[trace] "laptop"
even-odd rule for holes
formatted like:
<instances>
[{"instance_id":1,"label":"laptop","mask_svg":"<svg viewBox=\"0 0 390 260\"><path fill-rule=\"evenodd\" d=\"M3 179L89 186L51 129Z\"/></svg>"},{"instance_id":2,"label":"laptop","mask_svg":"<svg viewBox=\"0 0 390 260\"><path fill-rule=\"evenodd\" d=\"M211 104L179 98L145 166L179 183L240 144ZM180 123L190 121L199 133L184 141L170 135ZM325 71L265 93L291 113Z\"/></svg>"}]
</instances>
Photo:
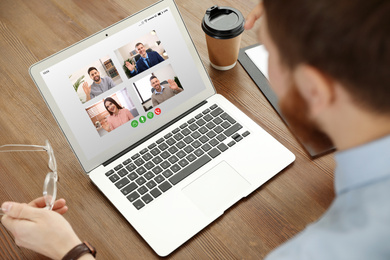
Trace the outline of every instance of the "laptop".
<instances>
[{"instance_id":1,"label":"laptop","mask_svg":"<svg viewBox=\"0 0 390 260\"><path fill-rule=\"evenodd\" d=\"M294 161L295 157L292 153L221 95L216 93L173 0L163 0L31 66L30 74L86 173L97 187L111 202L158 255L167 256L221 215L231 206L255 190Z\"/></svg>"}]
</instances>

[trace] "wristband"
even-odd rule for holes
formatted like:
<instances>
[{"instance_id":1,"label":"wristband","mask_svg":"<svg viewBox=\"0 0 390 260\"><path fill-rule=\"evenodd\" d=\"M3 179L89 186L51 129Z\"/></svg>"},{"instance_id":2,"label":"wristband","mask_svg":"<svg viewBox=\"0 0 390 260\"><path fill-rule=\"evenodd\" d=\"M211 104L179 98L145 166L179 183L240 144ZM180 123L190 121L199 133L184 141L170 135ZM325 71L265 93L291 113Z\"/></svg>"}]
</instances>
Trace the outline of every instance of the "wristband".
<instances>
[{"instance_id":1,"label":"wristband","mask_svg":"<svg viewBox=\"0 0 390 260\"><path fill-rule=\"evenodd\" d=\"M96 255L96 250L91 244L86 241L83 242L83 243L76 246L69 251L62 259L63 260L75 260L79 258L85 254L89 253L90 255L91 253L94 258Z\"/></svg>"}]
</instances>

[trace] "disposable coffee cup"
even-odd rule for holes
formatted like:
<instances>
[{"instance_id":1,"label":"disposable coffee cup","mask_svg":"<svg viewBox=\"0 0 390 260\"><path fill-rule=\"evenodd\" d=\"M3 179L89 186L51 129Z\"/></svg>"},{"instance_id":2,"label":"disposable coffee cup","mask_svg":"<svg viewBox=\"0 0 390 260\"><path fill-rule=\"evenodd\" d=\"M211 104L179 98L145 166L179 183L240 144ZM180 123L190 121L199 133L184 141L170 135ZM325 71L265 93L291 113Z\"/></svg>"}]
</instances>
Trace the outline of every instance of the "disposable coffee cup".
<instances>
[{"instance_id":1,"label":"disposable coffee cup","mask_svg":"<svg viewBox=\"0 0 390 260\"><path fill-rule=\"evenodd\" d=\"M244 26L245 20L241 12L234 8L228 7L220 7L216 5L206 10L205 16L202 21L202 28L205 33L209 56L211 64L215 69L222 70L228 70L234 67L236 64L239 52L241 39L241 35L244 30Z\"/></svg>"}]
</instances>

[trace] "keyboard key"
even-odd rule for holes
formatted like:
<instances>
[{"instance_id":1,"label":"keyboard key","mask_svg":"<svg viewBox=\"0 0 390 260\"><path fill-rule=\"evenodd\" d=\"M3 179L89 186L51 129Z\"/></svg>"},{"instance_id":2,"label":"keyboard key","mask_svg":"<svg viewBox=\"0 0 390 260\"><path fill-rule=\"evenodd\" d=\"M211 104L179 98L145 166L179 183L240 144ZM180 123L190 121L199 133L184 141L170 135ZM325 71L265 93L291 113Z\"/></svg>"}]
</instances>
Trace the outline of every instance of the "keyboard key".
<instances>
[{"instance_id":1,"label":"keyboard key","mask_svg":"<svg viewBox=\"0 0 390 260\"><path fill-rule=\"evenodd\" d=\"M202 149L199 149L195 150L194 154L198 156L199 157L204 154L203 150Z\"/></svg>"},{"instance_id":2,"label":"keyboard key","mask_svg":"<svg viewBox=\"0 0 390 260\"><path fill-rule=\"evenodd\" d=\"M138 176L135 172L131 172L127 177L132 181L136 179Z\"/></svg>"},{"instance_id":3,"label":"keyboard key","mask_svg":"<svg viewBox=\"0 0 390 260\"><path fill-rule=\"evenodd\" d=\"M213 105L209 107L211 108L209 109L213 110L219 106L216 104Z\"/></svg>"},{"instance_id":4,"label":"keyboard key","mask_svg":"<svg viewBox=\"0 0 390 260\"><path fill-rule=\"evenodd\" d=\"M185 159L183 159L178 162L178 163L182 168L188 165L190 163Z\"/></svg>"},{"instance_id":5,"label":"keyboard key","mask_svg":"<svg viewBox=\"0 0 390 260\"><path fill-rule=\"evenodd\" d=\"M161 144L164 140L165 139L161 138L156 141L157 144Z\"/></svg>"},{"instance_id":6,"label":"keyboard key","mask_svg":"<svg viewBox=\"0 0 390 260\"><path fill-rule=\"evenodd\" d=\"M146 161L147 161L153 158L153 156L149 153L147 153L143 155L142 158Z\"/></svg>"},{"instance_id":7,"label":"keyboard key","mask_svg":"<svg viewBox=\"0 0 390 260\"><path fill-rule=\"evenodd\" d=\"M170 139L166 140L166 143L170 146L176 143L176 142L177 141L172 138L168 138Z\"/></svg>"},{"instance_id":8,"label":"keyboard key","mask_svg":"<svg viewBox=\"0 0 390 260\"><path fill-rule=\"evenodd\" d=\"M189 124L191 124L195 122L195 120L196 119L192 118L186 122Z\"/></svg>"},{"instance_id":9,"label":"keyboard key","mask_svg":"<svg viewBox=\"0 0 390 260\"><path fill-rule=\"evenodd\" d=\"M248 136L250 133L249 131L245 131L242 135L244 137Z\"/></svg>"},{"instance_id":10,"label":"keyboard key","mask_svg":"<svg viewBox=\"0 0 390 260\"><path fill-rule=\"evenodd\" d=\"M226 138L223 134L219 134L216 138L221 142L225 140Z\"/></svg>"},{"instance_id":11,"label":"keyboard key","mask_svg":"<svg viewBox=\"0 0 390 260\"><path fill-rule=\"evenodd\" d=\"M160 150L157 148L155 148L150 151L153 156L155 156L160 153Z\"/></svg>"},{"instance_id":12,"label":"keyboard key","mask_svg":"<svg viewBox=\"0 0 390 260\"><path fill-rule=\"evenodd\" d=\"M145 148L141 150L140 153L141 155L145 154L148 150L149 149Z\"/></svg>"},{"instance_id":13,"label":"keyboard key","mask_svg":"<svg viewBox=\"0 0 390 260\"><path fill-rule=\"evenodd\" d=\"M170 169L171 171L175 173L176 172L180 170L180 166L179 168L178 164L175 164L171 166Z\"/></svg>"},{"instance_id":14,"label":"keyboard key","mask_svg":"<svg viewBox=\"0 0 390 260\"><path fill-rule=\"evenodd\" d=\"M115 186L119 189L123 188L124 187L129 183L130 183L129 179L125 177L119 181L115 183Z\"/></svg>"},{"instance_id":15,"label":"keyboard key","mask_svg":"<svg viewBox=\"0 0 390 260\"><path fill-rule=\"evenodd\" d=\"M208 132L209 130L205 127L201 127L201 129L200 127L198 131L202 134L204 134Z\"/></svg>"},{"instance_id":16,"label":"keyboard key","mask_svg":"<svg viewBox=\"0 0 390 260\"><path fill-rule=\"evenodd\" d=\"M132 163L128 165L127 164L126 168L129 172L134 171L136 169L136 165Z\"/></svg>"},{"instance_id":17,"label":"keyboard key","mask_svg":"<svg viewBox=\"0 0 390 260\"><path fill-rule=\"evenodd\" d=\"M218 117L213 120L213 121L216 125L220 125L218 124L222 123L223 120L220 118Z\"/></svg>"},{"instance_id":18,"label":"keyboard key","mask_svg":"<svg viewBox=\"0 0 390 260\"><path fill-rule=\"evenodd\" d=\"M210 145L214 147L215 146L219 144L221 142L217 141L219 140L213 139L209 142Z\"/></svg>"},{"instance_id":19,"label":"keyboard key","mask_svg":"<svg viewBox=\"0 0 390 260\"><path fill-rule=\"evenodd\" d=\"M143 165L145 163L143 159L141 158L139 158L135 160L134 163L138 166Z\"/></svg>"},{"instance_id":20,"label":"keyboard key","mask_svg":"<svg viewBox=\"0 0 390 260\"><path fill-rule=\"evenodd\" d=\"M168 169L169 170L164 171L162 174L167 178L173 175L172 171Z\"/></svg>"},{"instance_id":21,"label":"keyboard key","mask_svg":"<svg viewBox=\"0 0 390 260\"><path fill-rule=\"evenodd\" d=\"M210 122L206 124L206 127L209 129L213 129L216 125L212 122Z\"/></svg>"},{"instance_id":22,"label":"keyboard key","mask_svg":"<svg viewBox=\"0 0 390 260\"><path fill-rule=\"evenodd\" d=\"M212 115L215 117L224 112L223 111L219 106L218 108L211 112L211 116Z\"/></svg>"},{"instance_id":23,"label":"keyboard key","mask_svg":"<svg viewBox=\"0 0 390 260\"><path fill-rule=\"evenodd\" d=\"M151 170L156 174L158 174L162 172L163 170L160 166L157 166Z\"/></svg>"},{"instance_id":24,"label":"keyboard key","mask_svg":"<svg viewBox=\"0 0 390 260\"><path fill-rule=\"evenodd\" d=\"M211 121L213 118L210 114L208 114L202 118L207 122Z\"/></svg>"},{"instance_id":25,"label":"keyboard key","mask_svg":"<svg viewBox=\"0 0 390 260\"><path fill-rule=\"evenodd\" d=\"M193 141L195 140L190 136L188 136L183 139L186 144L188 144L192 142Z\"/></svg>"},{"instance_id":26,"label":"keyboard key","mask_svg":"<svg viewBox=\"0 0 390 260\"><path fill-rule=\"evenodd\" d=\"M176 156L181 159L182 158L187 154L183 151L178 151L180 152L176 153Z\"/></svg>"},{"instance_id":27,"label":"keyboard key","mask_svg":"<svg viewBox=\"0 0 390 260\"><path fill-rule=\"evenodd\" d=\"M221 125L224 129L226 129L230 127L231 125L228 121L224 121Z\"/></svg>"},{"instance_id":28,"label":"keyboard key","mask_svg":"<svg viewBox=\"0 0 390 260\"><path fill-rule=\"evenodd\" d=\"M161 157L164 159L168 158L170 155L170 153L166 151L165 151L161 153Z\"/></svg>"},{"instance_id":29,"label":"keyboard key","mask_svg":"<svg viewBox=\"0 0 390 260\"><path fill-rule=\"evenodd\" d=\"M149 180L155 176L152 172L148 171L149 172L145 173L144 177L148 180Z\"/></svg>"},{"instance_id":30,"label":"keyboard key","mask_svg":"<svg viewBox=\"0 0 390 260\"><path fill-rule=\"evenodd\" d=\"M121 164L119 165L118 165L115 167L113 168L117 171L121 169L122 167L123 169L123 165Z\"/></svg>"},{"instance_id":31,"label":"keyboard key","mask_svg":"<svg viewBox=\"0 0 390 260\"><path fill-rule=\"evenodd\" d=\"M185 158L190 162L194 161L197 157L193 154L190 154Z\"/></svg>"},{"instance_id":32,"label":"keyboard key","mask_svg":"<svg viewBox=\"0 0 390 260\"><path fill-rule=\"evenodd\" d=\"M162 143L157 147L162 151L166 150L169 146L165 143Z\"/></svg>"},{"instance_id":33,"label":"keyboard key","mask_svg":"<svg viewBox=\"0 0 390 260\"><path fill-rule=\"evenodd\" d=\"M220 144L216 147L222 152L226 151L228 148L228 146L223 143Z\"/></svg>"},{"instance_id":34,"label":"keyboard key","mask_svg":"<svg viewBox=\"0 0 390 260\"><path fill-rule=\"evenodd\" d=\"M128 159L124 161L123 164L126 165L130 163L131 161L131 159Z\"/></svg>"},{"instance_id":35,"label":"keyboard key","mask_svg":"<svg viewBox=\"0 0 390 260\"><path fill-rule=\"evenodd\" d=\"M136 199L140 197L140 196L136 191L127 196L127 199L131 202L135 201Z\"/></svg>"},{"instance_id":36,"label":"keyboard key","mask_svg":"<svg viewBox=\"0 0 390 260\"><path fill-rule=\"evenodd\" d=\"M179 142L175 145L179 148L177 149L181 149L187 145L182 141Z\"/></svg>"},{"instance_id":37,"label":"keyboard key","mask_svg":"<svg viewBox=\"0 0 390 260\"><path fill-rule=\"evenodd\" d=\"M138 168L137 168L136 172L140 175L143 175L147 170L142 166Z\"/></svg>"},{"instance_id":38,"label":"keyboard key","mask_svg":"<svg viewBox=\"0 0 390 260\"><path fill-rule=\"evenodd\" d=\"M129 194L130 193L135 190L138 186L137 187L136 183L133 182L131 183L121 190L121 192L125 195Z\"/></svg>"},{"instance_id":39,"label":"keyboard key","mask_svg":"<svg viewBox=\"0 0 390 260\"><path fill-rule=\"evenodd\" d=\"M142 199L146 204L150 203L153 199L152 196L151 196L148 194L147 194L143 196Z\"/></svg>"},{"instance_id":40,"label":"keyboard key","mask_svg":"<svg viewBox=\"0 0 390 260\"><path fill-rule=\"evenodd\" d=\"M210 109L207 109L205 110L201 113L206 114L210 112Z\"/></svg>"},{"instance_id":41,"label":"keyboard key","mask_svg":"<svg viewBox=\"0 0 390 260\"><path fill-rule=\"evenodd\" d=\"M190 135L195 139L196 139L200 137L202 135L198 132L194 132Z\"/></svg>"},{"instance_id":42,"label":"keyboard key","mask_svg":"<svg viewBox=\"0 0 390 260\"><path fill-rule=\"evenodd\" d=\"M120 170L117 172L121 177L122 177L128 174L128 171L124 168Z\"/></svg>"},{"instance_id":43,"label":"keyboard key","mask_svg":"<svg viewBox=\"0 0 390 260\"><path fill-rule=\"evenodd\" d=\"M212 131L210 131L206 134L209 139L210 137L210 139L216 136L216 133L215 132L211 130Z\"/></svg>"},{"instance_id":44,"label":"keyboard key","mask_svg":"<svg viewBox=\"0 0 390 260\"><path fill-rule=\"evenodd\" d=\"M230 136L242 128L242 126L238 123L236 123L236 124L232 126L223 133L227 136Z\"/></svg>"},{"instance_id":45,"label":"keyboard key","mask_svg":"<svg viewBox=\"0 0 390 260\"><path fill-rule=\"evenodd\" d=\"M164 181L164 177L160 175L157 175L154 179L157 183L162 183L160 182Z\"/></svg>"},{"instance_id":46,"label":"keyboard key","mask_svg":"<svg viewBox=\"0 0 390 260\"><path fill-rule=\"evenodd\" d=\"M210 161L211 161L211 158L209 156L205 155L204 155L198 159L176 174L174 175L170 178L169 179L170 182L175 185L184 179L203 166Z\"/></svg>"},{"instance_id":47,"label":"keyboard key","mask_svg":"<svg viewBox=\"0 0 390 260\"><path fill-rule=\"evenodd\" d=\"M141 176L142 177L139 177L136 181L137 184L141 186L142 185L146 182L145 178Z\"/></svg>"},{"instance_id":48,"label":"keyboard key","mask_svg":"<svg viewBox=\"0 0 390 260\"><path fill-rule=\"evenodd\" d=\"M190 134L192 132L187 128L186 128L182 130L181 133L182 135L186 136Z\"/></svg>"},{"instance_id":49,"label":"keyboard key","mask_svg":"<svg viewBox=\"0 0 390 260\"><path fill-rule=\"evenodd\" d=\"M209 152L208 151L208 155L209 155L213 158L214 158L221 154L221 153L218 149L214 148Z\"/></svg>"},{"instance_id":50,"label":"keyboard key","mask_svg":"<svg viewBox=\"0 0 390 260\"><path fill-rule=\"evenodd\" d=\"M227 146L231 147L237 143L233 140L227 144L229 145Z\"/></svg>"},{"instance_id":51,"label":"keyboard key","mask_svg":"<svg viewBox=\"0 0 390 260\"><path fill-rule=\"evenodd\" d=\"M113 175L108 178L113 182L113 183L119 180L120 178L117 174L113 174Z\"/></svg>"},{"instance_id":52,"label":"keyboard key","mask_svg":"<svg viewBox=\"0 0 390 260\"><path fill-rule=\"evenodd\" d=\"M172 154L176 153L178 150L179 149L175 146L173 146L169 148L168 151Z\"/></svg>"},{"instance_id":53,"label":"keyboard key","mask_svg":"<svg viewBox=\"0 0 390 260\"><path fill-rule=\"evenodd\" d=\"M200 120L196 121L196 123L198 126L202 126L207 122L202 119L198 119Z\"/></svg>"},{"instance_id":54,"label":"keyboard key","mask_svg":"<svg viewBox=\"0 0 390 260\"><path fill-rule=\"evenodd\" d=\"M178 160L178 158L174 155L172 156L168 159L171 164L172 162L172 164L177 162Z\"/></svg>"},{"instance_id":55,"label":"keyboard key","mask_svg":"<svg viewBox=\"0 0 390 260\"><path fill-rule=\"evenodd\" d=\"M183 129L189 125L187 123L183 123L180 127L182 129Z\"/></svg>"},{"instance_id":56,"label":"keyboard key","mask_svg":"<svg viewBox=\"0 0 390 260\"><path fill-rule=\"evenodd\" d=\"M137 201L132 204L136 207L137 210L139 210L146 205L140 200L137 200Z\"/></svg>"},{"instance_id":57,"label":"keyboard key","mask_svg":"<svg viewBox=\"0 0 390 260\"><path fill-rule=\"evenodd\" d=\"M178 134L174 135L174 138L178 141L182 139L183 138L185 137L180 133L176 133Z\"/></svg>"},{"instance_id":58,"label":"keyboard key","mask_svg":"<svg viewBox=\"0 0 390 260\"><path fill-rule=\"evenodd\" d=\"M105 173L107 174L104 175L108 176L112 175L114 172L114 170L111 170Z\"/></svg>"},{"instance_id":59,"label":"keyboard key","mask_svg":"<svg viewBox=\"0 0 390 260\"><path fill-rule=\"evenodd\" d=\"M157 184L152 180L150 181L147 183L146 182L146 186L150 189L154 188Z\"/></svg>"},{"instance_id":60,"label":"keyboard key","mask_svg":"<svg viewBox=\"0 0 390 260\"><path fill-rule=\"evenodd\" d=\"M212 147L207 143L205 144L201 147L205 152L209 151Z\"/></svg>"},{"instance_id":61,"label":"keyboard key","mask_svg":"<svg viewBox=\"0 0 390 260\"><path fill-rule=\"evenodd\" d=\"M169 133L165 135L164 138L167 139L171 137L172 135L172 133Z\"/></svg>"},{"instance_id":62,"label":"keyboard key","mask_svg":"<svg viewBox=\"0 0 390 260\"><path fill-rule=\"evenodd\" d=\"M163 161L165 162L162 162L160 166L164 169L168 169L166 168L170 167L171 164L167 161Z\"/></svg>"},{"instance_id":63,"label":"keyboard key","mask_svg":"<svg viewBox=\"0 0 390 260\"><path fill-rule=\"evenodd\" d=\"M219 134L220 133L225 130L220 126L219 125L215 127L214 130L215 132Z\"/></svg>"},{"instance_id":64,"label":"keyboard key","mask_svg":"<svg viewBox=\"0 0 390 260\"><path fill-rule=\"evenodd\" d=\"M207 136L203 136L198 139L203 143L205 143L209 141L209 138Z\"/></svg>"},{"instance_id":65,"label":"keyboard key","mask_svg":"<svg viewBox=\"0 0 390 260\"><path fill-rule=\"evenodd\" d=\"M130 158L134 160L136 159L141 155L137 153L138 154L135 154Z\"/></svg>"},{"instance_id":66,"label":"keyboard key","mask_svg":"<svg viewBox=\"0 0 390 260\"><path fill-rule=\"evenodd\" d=\"M193 132L194 131L199 128L197 124L196 126L195 122L193 125L192 123L189 127L189 130L190 128Z\"/></svg>"},{"instance_id":67,"label":"keyboard key","mask_svg":"<svg viewBox=\"0 0 390 260\"><path fill-rule=\"evenodd\" d=\"M154 198L156 198L162 194L156 187L155 189L151 190L150 193Z\"/></svg>"},{"instance_id":68,"label":"keyboard key","mask_svg":"<svg viewBox=\"0 0 390 260\"><path fill-rule=\"evenodd\" d=\"M153 163L157 164L156 165L162 162L164 160L159 156L156 157L152 159Z\"/></svg>"},{"instance_id":69,"label":"keyboard key","mask_svg":"<svg viewBox=\"0 0 390 260\"><path fill-rule=\"evenodd\" d=\"M144 164L145 168L149 170L155 166L153 163L154 162L149 161L151 162L146 162L148 163Z\"/></svg>"},{"instance_id":70,"label":"keyboard key","mask_svg":"<svg viewBox=\"0 0 390 260\"><path fill-rule=\"evenodd\" d=\"M175 128L172 132L174 133L172 134L175 134L179 132L181 130L179 128Z\"/></svg>"},{"instance_id":71,"label":"keyboard key","mask_svg":"<svg viewBox=\"0 0 390 260\"><path fill-rule=\"evenodd\" d=\"M231 116L226 113L224 113L221 115L221 119L222 118L229 121L231 124L235 124L236 123L236 119L235 121Z\"/></svg>"},{"instance_id":72,"label":"keyboard key","mask_svg":"<svg viewBox=\"0 0 390 260\"><path fill-rule=\"evenodd\" d=\"M137 192L141 195L145 194L148 190L145 186L141 186L141 187L137 189Z\"/></svg>"},{"instance_id":73,"label":"keyboard key","mask_svg":"<svg viewBox=\"0 0 390 260\"><path fill-rule=\"evenodd\" d=\"M154 149L152 148L156 147L156 143L153 143L147 147L150 149Z\"/></svg>"},{"instance_id":74,"label":"keyboard key","mask_svg":"<svg viewBox=\"0 0 390 260\"><path fill-rule=\"evenodd\" d=\"M188 146L184 148L184 151L188 153L191 153L194 149L192 146L188 145Z\"/></svg>"},{"instance_id":75,"label":"keyboard key","mask_svg":"<svg viewBox=\"0 0 390 260\"><path fill-rule=\"evenodd\" d=\"M164 192L165 192L171 188L173 186L167 181L164 182L158 186L161 191Z\"/></svg>"},{"instance_id":76,"label":"keyboard key","mask_svg":"<svg viewBox=\"0 0 390 260\"><path fill-rule=\"evenodd\" d=\"M202 117L203 115L201 113L197 115L196 114L195 118L198 119Z\"/></svg>"}]
</instances>

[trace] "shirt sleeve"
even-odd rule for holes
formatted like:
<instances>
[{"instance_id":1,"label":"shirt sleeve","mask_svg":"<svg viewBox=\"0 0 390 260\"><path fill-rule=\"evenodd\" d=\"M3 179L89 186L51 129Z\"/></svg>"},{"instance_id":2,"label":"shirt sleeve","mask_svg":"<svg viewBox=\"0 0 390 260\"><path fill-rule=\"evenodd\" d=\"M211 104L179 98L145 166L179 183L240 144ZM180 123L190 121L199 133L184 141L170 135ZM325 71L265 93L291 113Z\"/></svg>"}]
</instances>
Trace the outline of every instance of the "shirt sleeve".
<instances>
[{"instance_id":1,"label":"shirt sleeve","mask_svg":"<svg viewBox=\"0 0 390 260\"><path fill-rule=\"evenodd\" d=\"M107 77L108 81L109 90L110 89L112 88L115 87L115 83L113 81L111 77Z\"/></svg>"}]
</instances>

